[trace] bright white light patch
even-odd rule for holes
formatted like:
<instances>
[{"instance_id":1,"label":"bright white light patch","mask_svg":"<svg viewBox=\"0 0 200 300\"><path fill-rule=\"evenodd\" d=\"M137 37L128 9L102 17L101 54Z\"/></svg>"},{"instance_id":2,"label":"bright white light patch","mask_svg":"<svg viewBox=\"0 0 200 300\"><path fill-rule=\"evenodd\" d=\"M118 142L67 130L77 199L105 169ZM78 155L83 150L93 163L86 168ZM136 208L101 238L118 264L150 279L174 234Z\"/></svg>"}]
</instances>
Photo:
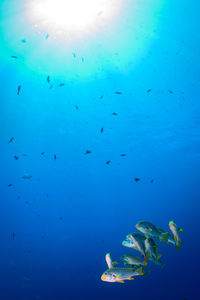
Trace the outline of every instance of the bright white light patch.
<instances>
[{"instance_id":1,"label":"bright white light patch","mask_svg":"<svg viewBox=\"0 0 200 300\"><path fill-rule=\"evenodd\" d=\"M29 13L30 17L35 19L35 23L37 27L42 27L47 30L55 33L62 32L69 32L82 31L92 30L99 25L102 20L106 20L111 18L119 9L121 0L117 1L113 0L36 0L31 2L29 9Z\"/></svg>"}]
</instances>

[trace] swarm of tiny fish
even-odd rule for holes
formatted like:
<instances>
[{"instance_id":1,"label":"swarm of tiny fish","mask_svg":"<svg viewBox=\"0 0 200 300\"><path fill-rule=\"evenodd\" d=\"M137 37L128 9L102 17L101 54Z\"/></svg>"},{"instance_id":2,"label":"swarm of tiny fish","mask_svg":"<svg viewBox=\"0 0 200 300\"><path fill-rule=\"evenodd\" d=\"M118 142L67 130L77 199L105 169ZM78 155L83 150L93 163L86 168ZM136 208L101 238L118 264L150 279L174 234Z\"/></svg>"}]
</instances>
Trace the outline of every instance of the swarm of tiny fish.
<instances>
[{"instance_id":1,"label":"swarm of tiny fish","mask_svg":"<svg viewBox=\"0 0 200 300\"><path fill-rule=\"evenodd\" d=\"M162 229L147 221L141 221L136 224L137 231L127 235L125 240L122 243L123 246L139 251L142 257L142 258L132 254L127 254L123 255L120 259L123 263L125 267L118 267L118 262L112 260L110 253L107 253L105 258L108 268L101 277L101 281L112 282L117 282L124 283L125 280L133 280L135 276L148 275L150 271L145 268L148 266L148 260L159 266L163 268L164 266L161 260L162 255L158 253L158 242L161 241L165 242L165 243L174 245L178 251L182 243L180 236L180 232L183 232L183 229L177 227L176 223L173 221L169 221L169 228L172 234Z\"/></svg>"}]
</instances>

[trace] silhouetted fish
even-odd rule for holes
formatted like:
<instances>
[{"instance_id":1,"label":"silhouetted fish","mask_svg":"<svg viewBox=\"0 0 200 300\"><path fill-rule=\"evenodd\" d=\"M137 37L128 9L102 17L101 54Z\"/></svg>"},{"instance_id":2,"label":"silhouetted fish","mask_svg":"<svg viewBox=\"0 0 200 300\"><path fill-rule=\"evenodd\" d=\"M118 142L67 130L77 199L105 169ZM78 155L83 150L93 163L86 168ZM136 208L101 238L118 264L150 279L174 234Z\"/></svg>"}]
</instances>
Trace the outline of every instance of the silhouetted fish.
<instances>
[{"instance_id":1,"label":"silhouetted fish","mask_svg":"<svg viewBox=\"0 0 200 300\"><path fill-rule=\"evenodd\" d=\"M85 154L91 154L91 151L90 150L86 150Z\"/></svg>"},{"instance_id":2,"label":"silhouetted fish","mask_svg":"<svg viewBox=\"0 0 200 300\"><path fill-rule=\"evenodd\" d=\"M103 126L100 130L101 134L102 132L103 134L104 128Z\"/></svg>"},{"instance_id":3,"label":"silhouetted fish","mask_svg":"<svg viewBox=\"0 0 200 300\"><path fill-rule=\"evenodd\" d=\"M101 99L105 96L103 95L102 95L98 98Z\"/></svg>"},{"instance_id":4,"label":"silhouetted fish","mask_svg":"<svg viewBox=\"0 0 200 300\"><path fill-rule=\"evenodd\" d=\"M12 56L11 57L11 58L18 59L18 57L14 55Z\"/></svg>"},{"instance_id":5,"label":"silhouetted fish","mask_svg":"<svg viewBox=\"0 0 200 300\"><path fill-rule=\"evenodd\" d=\"M17 91L17 95L19 95L21 89L21 85L19 85Z\"/></svg>"},{"instance_id":6,"label":"silhouetted fish","mask_svg":"<svg viewBox=\"0 0 200 300\"><path fill-rule=\"evenodd\" d=\"M125 157L127 155L125 154L120 154L121 157Z\"/></svg>"},{"instance_id":7,"label":"silhouetted fish","mask_svg":"<svg viewBox=\"0 0 200 300\"><path fill-rule=\"evenodd\" d=\"M59 220L63 220L63 217L59 217Z\"/></svg>"},{"instance_id":8,"label":"silhouetted fish","mask_svg":"<svg viewBox=\"0 0 200 300\"><path fill-rule=\"evenodd\" d=\"M14 156L14 159L17 160L20 158L18 156Z\"/></svg>"},{"instance_id":9,"label":"silhouetted fish","mask_svg":"<svg viewBox=\"0 0 200 300\"><path fill-rule=\"evenodd\" d=\"M50 83L50 76L48 75L46 80L47 80L48 83Z\"/></svg>"},{"instance_id":10,"label":"silhouetted fish","mask_svg":"<svg viewBox=\"0 0 200 300\"><path fill-rule=\"evenodd\" d=\"M147 92L148 93L152 91L152 89L148 89Z\"/></svg>"},{"instance_id":11,"label":"silhouetted fish","mask_svg":"<svg viewBox=\"0 0 200 300\"><path fill-rule=\"evenodd\" d=\"M115 112L113 112L112 115L116 116L119 115Z\"/></svg>"},{"instance_id":12,"label":"silhouetted fish","mask_svg":"<svg viewBox=\"0 0 200 300\"><path fill-rule=\"evenodd\" d=\"M110 164L111 161L106 161L106 164Z\"/></svg>"},{"instance_id":13,"label":"silhouetted fish","mask_svg":"<svg viewBox=\"0 0 200 300\"><path fill-rule=\"evenodd\" d=\"M77 105L75 105L76 110L79 110L79 106Z\"/></svg>"},{"instance_id":14,"label":"silhouetted fish","mask_svg":"<svg viewBox=\"0 0 200 300\"><path fill-rule=\"evenodd\" d=\"M32 175L26 174L22 176L22 179L31 179L33 177L31 176Z\"/></svg>"},{"instance_id":15,"label":"silhouetted fish","mask_svg":"<svg viewBox=\"0 0 200 300\"><path fill-rule=\"evenodd\" d=\"M150 181L151 185L154 181L154 179L151 179Z\"/></svg>"},{"instance_id":16,"label":"silhouetted fish","mask_svg":"<svg viewBox=\"0 0 200 300\"><path fill-rule=\"evenodd\" d=\"M8 183L8 187L10 187L14 185L10 183L9 185Z\"/></svg>"},{"instance_id":17,"label":"silhouetted fish","mask_svg":"<svg viewBox=\"0 0 200 300\"><path fill-rule=\"evenodd\" d=\"M44 155L45 153L46 152L41 152L41 155Z\"/></svg>"},{"instance_id":18,"label":"silhouetted fish","mask_svg":"<svg viewBox=\"0 0 200 300\"><path fill-rule=\"evenodd\" d=\"M15 137L11 137L9 141L7 142L9 143L13 142L14 138Z\"/></svg>"},{"instance_id":19,"label":"silhouetted fish","mask_svg":"<svg viewBox=\"0 0 200 300\"><path fill-rule=\"evenodd\" d=\"M168 90L169 93L173 94L173 91L172 90Z\"/></svg>"},{"instance_id":20,"label":"silhouetted fish","mask_svg":"<svg viewBox=\"0 0 200 300\"><path fill-rule=\"evenodd\" d=\"M54 154L54 160L58 159L57 158L56 154Z\"/></svg>"},{"instance_id":21,"label":"silhouetted fish","mask_svg":"<svg viewBox=\"0 0 200 300\"><path fill-rule=\"evenodd\" d=\"M21 40L22 43L26 43L26 40L24 39Z\"/></svg>"},{"instance_id":22,"label":"silhouetted fish","mask_svg":"<svg viewBox=\"0 0 200 300\"><path fill-rule=\"evenodd\" d=\"M120 95L122 94L122 92L116 91L115 94Z\"/></svg>"},{"instance_id":23,"label":"silhouetted fish","mask_svg":"<svg viewBox=\"0 0 200 300\"><path fill-rule=\"evenodd\" d=\"M140 178L136 178L138 177L134 178L135 183L136 182L139 182L140 180Z\"/></svg>"},{"instance_id":24,"label":"silhouetted fish","mask_svg":"<svg viewBox=\"0 0 200 300\"><path fill-rule=\"evenodd\" d=\"M62 83L61 83L60 82L59 87L62 87L66 84Z\"/></svg>"},{"instance_id":25,"label":"silhouetted fish","mask_svg":"<svg viewBox=\"0 0 200 300\"><path fill-rule=\"evenodd\" d=\"M15 237L15 233L13 231L12 236L13 241Z\"/></svg>"}]
</instances>

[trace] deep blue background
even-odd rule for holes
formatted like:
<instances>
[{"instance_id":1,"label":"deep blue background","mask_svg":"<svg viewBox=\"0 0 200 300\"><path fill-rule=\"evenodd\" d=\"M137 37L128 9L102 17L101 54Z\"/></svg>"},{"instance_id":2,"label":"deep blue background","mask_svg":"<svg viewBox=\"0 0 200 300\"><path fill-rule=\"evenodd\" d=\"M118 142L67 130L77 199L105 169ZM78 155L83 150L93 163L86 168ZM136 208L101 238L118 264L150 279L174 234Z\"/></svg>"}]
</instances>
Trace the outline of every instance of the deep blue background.
<instances>
[{"instance_id":1,"label":"deep blue background","mask_svg":"<svg viewBox=\"0 0 200 300\"><path fill-rule=\"evenodd\" d=\"M84 54L85 61L77 63L72 54L67 56L70 72L66 68L66 78L61 64L59 76L59 56L56 62L56 74L52 62L52 48L46 46L44 54L38 47L40 37L29 29L25 32L16 29L11 20L16 20L17 1L13 1L8 10L6 6L1 7L0 58L0 192L0 300L13 299L27 300L38 299L96 299L179 300L183 299L200 300L199 275L199 204L200 128L199 75L200 55L199 15L200 3L184 1L163 1L158 13L156 5L160 1L148 1L155 6L148 7L152 20L138 25L141 30L137 32L137 37L131 38L131 29L123 19L121 32L109 33L116 42L106 53L107 40L101 38L101 45L96 54L89 49L99 42L97 36L93 46L89 44ZM115 260L131 251L120 244L127 234L134 230L135 223L144 218L167 230L169 221L174 220L185 231L182 235L183 244L179 252L174 248L161 243L159 251L163 254L164 270L151 264L151 274L123 284L113 284L102 282L99 278L106 268L104 256L109 251ZM127 14L127 20L132 20L131 16L134 12L131 7L123 12L123 17ZM54 86L51 90L46 80L48 74ZM29 181L20 178L27 173L33 175ZM125 42L120 48L117 42L119 35ZM82 58L82 47L76 44L76 50ZM16 93L19 84L23 87L18 97ZM142 49L140 55L134 52L137 46ZM12 59L10 55L18 55L18 60ZM8 144L10 137L14 137L13 143ZM27 38L27 43L20 43L23 38ZM147 5L147 1L142 1L141 7ZM19 160L14 160L13 155L19 156ZM115 91L121 91L122 95L116 95ZM136 183L134 177L139 177L140 181ZM57 86L64 81L65 87ZM87 149L93 153L85 155ZM49 42L43 38L43 44ZM52 157L57 154L57 161ZM100 133L101 126L105 132ZM128 156L121 157L122 152ZM8 187L9 182L14 186ZM116 52L119 57L116 61Z\"/></svg>"}]
</instances>

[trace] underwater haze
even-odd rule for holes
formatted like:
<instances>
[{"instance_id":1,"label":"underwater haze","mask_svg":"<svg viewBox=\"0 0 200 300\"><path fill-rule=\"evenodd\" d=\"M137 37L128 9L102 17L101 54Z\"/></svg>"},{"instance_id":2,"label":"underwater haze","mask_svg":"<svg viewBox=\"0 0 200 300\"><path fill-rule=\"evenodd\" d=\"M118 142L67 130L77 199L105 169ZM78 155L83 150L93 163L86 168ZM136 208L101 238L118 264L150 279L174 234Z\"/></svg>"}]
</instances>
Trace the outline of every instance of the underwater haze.
<instances>
[{"instance_id":1,"label":"underwater haze","mask_svg":"<svg viewBox=\"0 0 200 300\"><path fill-rule=\"evenodd\" d=\"M132 0L116 1L108 0L87 26L80 23L51 23L51 14L45 19L46 8L42 16L31 12L39 0L1 0L0 9L0 188L0 300L73 300L77 299L194 300L200 299L199 264L200 160L200 94L199 83L200 49L199 18L200 5L199 1ZM163 268L149 262L149 276L139 276L122 284L101 281L101 275L108 268L104 257L108 251L117 262L123 254L141 255L136 251L122 246L122 242L129 233L136 231L135 224L142 220L147 220L169 232L169 221L174 220L184 231L181 235L182 244L178 252L173 245L159 242L159 251L162 255ZM89 15L82 19L83 23L89 20ZM86 14L83 5L81 11Z\"/></svg>"}]
</instances>

